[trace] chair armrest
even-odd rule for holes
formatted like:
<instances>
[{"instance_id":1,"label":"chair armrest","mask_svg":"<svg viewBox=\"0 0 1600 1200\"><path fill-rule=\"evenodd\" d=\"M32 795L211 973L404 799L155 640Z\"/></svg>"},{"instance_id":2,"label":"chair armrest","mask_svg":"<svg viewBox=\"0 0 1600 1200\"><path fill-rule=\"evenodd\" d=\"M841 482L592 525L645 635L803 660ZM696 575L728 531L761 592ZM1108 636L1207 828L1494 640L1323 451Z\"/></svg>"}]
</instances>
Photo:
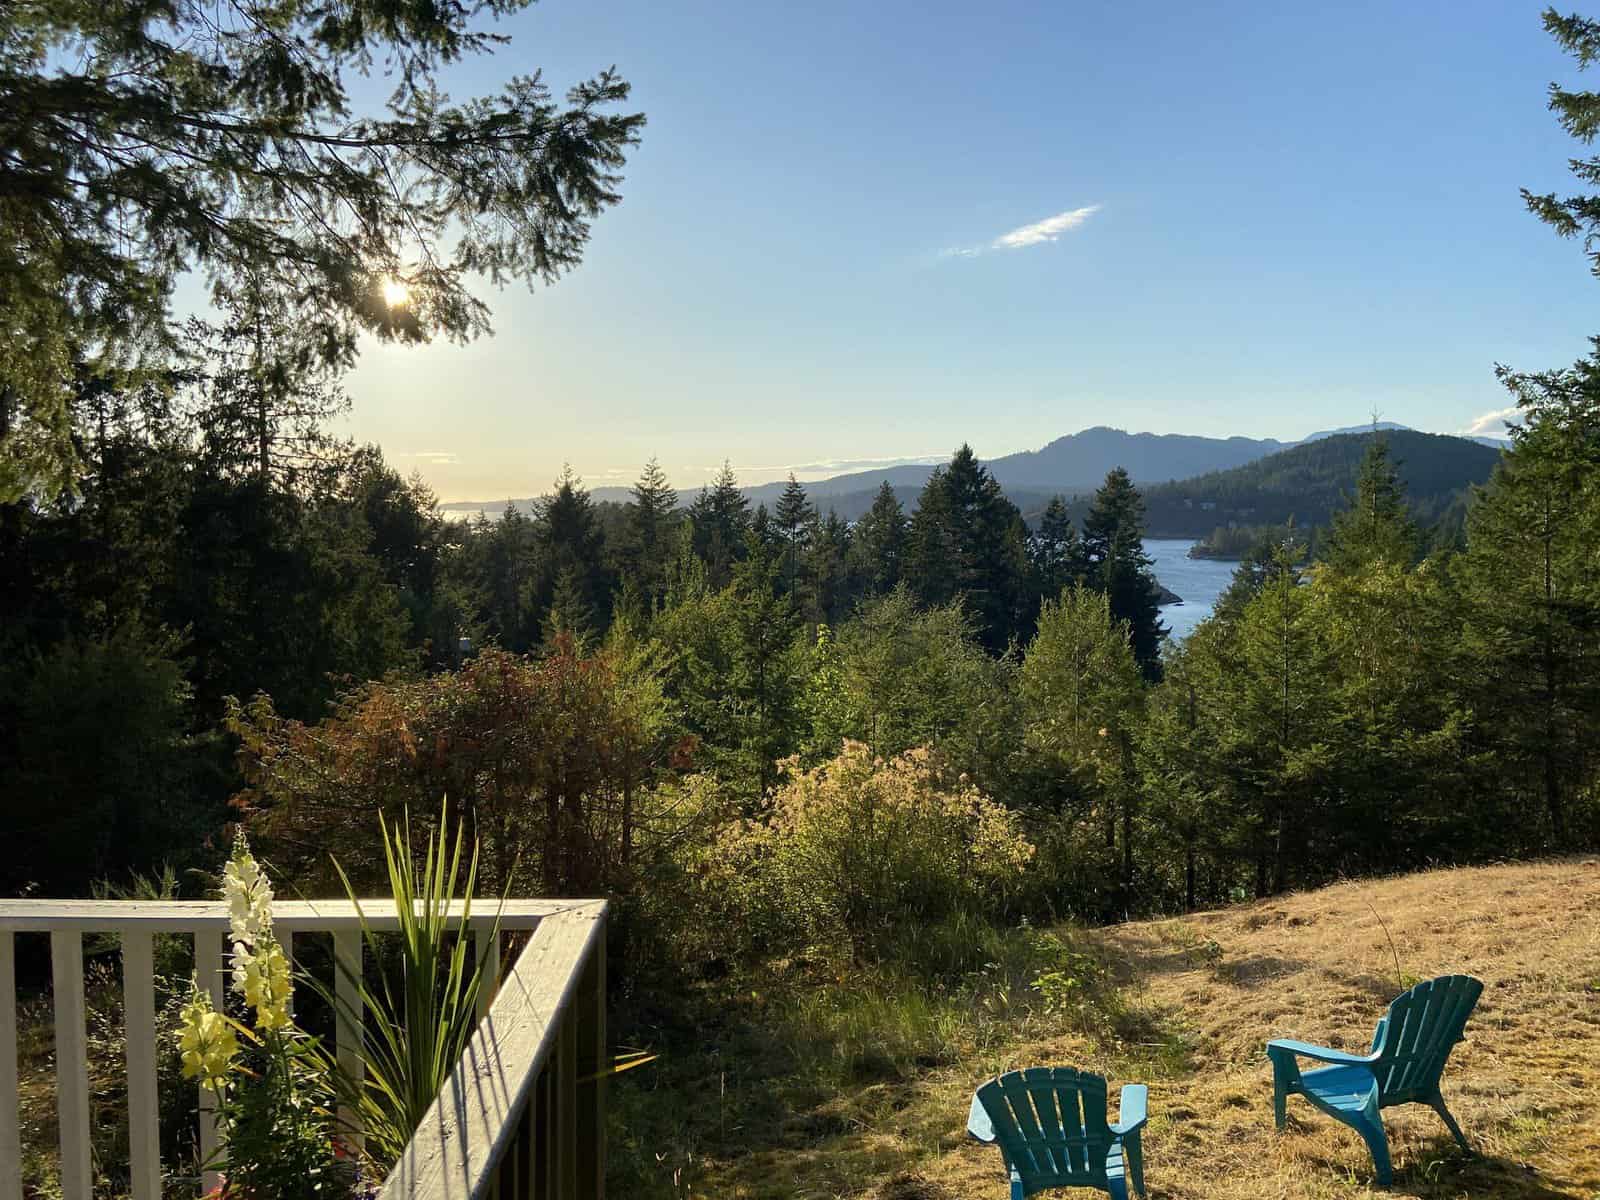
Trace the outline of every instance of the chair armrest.
<instances>
[{"instance_id":1,"label":"chair armrest","mask_svg":"<svg viewBox=\"0 0 1600 1200\"><path fill-rule=\"evenodd\" d=\"M1275 1039L1266 1044L1269 1057L1277 1058L1283 1055L1291 1055L1337 1065L1370 1065L1376 1058L1376 1054L1356 1055L1289 1039Z\"/></svg>"},{"instance_id":2,"label":"chair armrest","mask_svg":"<svg viewBox=\"0 0 1600 1200\"><path fill-rule=\"evenodd\" d=\"M967 1129L970 1136L985 1144L993 1144L997 1138L991 1120L979 1098L975 1095L971 1104Z\"/></svg>"},{"instance_id":3,"label":"chair armrest","mask_svg":"<svg viewBox=\"0 0 1600 1200\"><path fill-rule=\"evenodd\" d=\"M1119 1106L1119 1122L1111 1127L1111 1132L1118 1136L1123 1136L1142 1128L1147 1120L1148 1087L1140 1084L1130 1084L1122 1088Z\"/></svg>"}]
</instances>

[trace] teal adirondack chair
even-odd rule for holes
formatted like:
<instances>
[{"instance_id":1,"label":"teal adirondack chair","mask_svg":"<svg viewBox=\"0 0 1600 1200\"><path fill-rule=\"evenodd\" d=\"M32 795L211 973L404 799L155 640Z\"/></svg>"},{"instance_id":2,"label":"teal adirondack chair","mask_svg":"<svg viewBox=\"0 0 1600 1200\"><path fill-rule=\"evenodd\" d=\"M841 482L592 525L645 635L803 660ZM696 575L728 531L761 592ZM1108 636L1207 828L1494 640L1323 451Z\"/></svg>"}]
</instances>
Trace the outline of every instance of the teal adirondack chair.
<instances>
[{"instance_id":1,"label":"teal adirondack chair","mask_svg":"<svg viewBox=\"0 0 1600 1200\"><path fill-rule=\"evenodd\" d=\"M1127 1200L1130 1180L1134 1195L1144 1197L1141 1134L1147 1115L1147 1087L1128 1084L1121 1091L1119 1124L1107 1125L1107 1082L1100 1076L1063 1067L1040 1067L1006 1073L980 1087L973 1098L967 1132L982 1143L999 1146L1010 1177L1010 1200L1020 1200L1046 1188L1096 1187L1118 1200Z\"/></svg>"},{"instance_id":2,"label":"teal adirondack chair","mask_svg":"<svg viewBox=\"0 0 1600 1200\"><path fill-rule=\"evenodd\" d=\"M1370 1148L1380 1185L1392 1183L1392 1167L1380 1109L1401 1104L1424 1103L1435 1109L1464 1151L1471 1149L1440 1095L1440 1078L1451 1050L1463 1037L1463 1028L1482 991L1483 983L1469 976L1451 975L1420 983L1396 998L1378 1025L1369 1054L1355 1055L1290 1040L1273 1040L1266 1046L1274 1069L1274 1112L1277 1129L1285 1128L1287 1096L1298 1093L1333 1118L1357 1130ZM1301 1072L1299 1058L1312 1059L1330 1065Z\"/></svg>"}]
</instances>

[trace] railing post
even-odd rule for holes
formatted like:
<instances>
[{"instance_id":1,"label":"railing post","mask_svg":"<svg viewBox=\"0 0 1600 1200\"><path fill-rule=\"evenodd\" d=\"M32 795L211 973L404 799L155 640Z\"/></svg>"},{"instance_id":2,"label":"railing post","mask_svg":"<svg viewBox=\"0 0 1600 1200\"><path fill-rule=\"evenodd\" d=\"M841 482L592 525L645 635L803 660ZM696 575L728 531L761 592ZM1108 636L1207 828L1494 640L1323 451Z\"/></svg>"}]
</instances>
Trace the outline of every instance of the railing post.
<instances>
[{"instance_id":1,"label":"railing post","mask_svg":"<svg viewBox=\"0 0 1600 1200\"><path fill-rule=\"evenodd\" d=\"M225 929L205 929L194 932L194 947L195 972L201 988L209 995L214 1009L224 1011L226 994ZM207 1088L199 1087L200 1124L200 1148L202 1167L201 1194L207 1196L220 1186L221 1176L213 1164L222 1148L223 1141L218 1120L216 1094Z\"/></svg>"},{"instance_id":2,"label":"railing post","mask_svg":"<svg viewBox=\"0 0 1600 1200\"><path fill-rule=\"evenodd\" d=\"M9 931L0 931L0 1200L22 1200L20 1132L18 1118L15 964L14 935Z\"/></svg>"},{"instance_id":3,"label":"railing post","mask_svg":"<svg viewBox=\"0 0 1600 1200\"><path fill-rule=\"evenodd\" d=\"M341 929L334 932L336 1015L336 1050L338 1069L353 1083L360 1084L364 1079L365 1060L363 1056L364 1008L360 990L362 974L362 933L360 929ZM342 1105L339 1115L340 1123L358 1152L364 1144L359 1112Z\"/></svg>"},{"instance_id":4,"label":"railing post","mask_svg":"<svg viewBox=\"0 0 1600 1200\"><path fill-rule=\"evenodd\" d=\"M51 951L57 1076L61 1190L64 1200L92 1200L89 1096L88 1083L82 947L81 934L75 930L51 932Z\"/></svg>"},{"instance_id":5,"label":"railing post","mask_svg":"<svg viewBox=\"0 0 1600 1200\"><path fill-rule=\"evenodd\" d=\"M606 940L603 927L584 966L576 999L578 1054L578 1075L581 1082L578 1096L577 1197L581 1200L604 1200L606 1164L606 1101L608 1060L606 1038Z\"/></svg>"},{"instance_id":6,"label":"railing post","mask_svg":"<svg viewBox=\"0 0 1600 1200\"><path fill-rule=\"evenodd\" d=\"M501 968L501 939L496 926L486 927L480 926L473 931L476 959L482 970L482 978L477 1002L478 1016L480 1021L487 1015L498 985Z\"/></svg>"},{"instance_id":7,"label":"railing post","mask_svg":"<svg viewBox=\"0 0 1600 1200\"><path fill-rule=\"evenodd\" d=\"M579 1106L578 1101L578 1023L573 1004L559 1013L556 1092L557 1098L556 1125L559 1142L557 1153L558 1165L558 1186L556 1194L561 1200L576 1200L578 1193Z\"/></svg>"},{"instance_id":8,"label":"railing post","mask_svg":"<svg viewBox=\"0 0 1600 1200\"><path fill-rule=\"evenodd\" d=\"M121 936L128 1092L130 1171L134 1200L161 1200L161 1168L159 1148L157 1061L154 997L153 934L147 930L125 930Z\"/></svg>"},{"instance_id":9,"label":"railing post","mask_svg":"<svg viewBox=\"0 0 1600 1200\"><path fill-rule=\"evenodd\" d=\"M535 1184L534 1196L539 1200L549 1200L557 1195L558 1177L558 1151L554 1097L555 1061L552 1056L539 1073L529 1105L536 1105L533 1118L532 1143L534 1148Z\"/></svg>"}]
</instances>

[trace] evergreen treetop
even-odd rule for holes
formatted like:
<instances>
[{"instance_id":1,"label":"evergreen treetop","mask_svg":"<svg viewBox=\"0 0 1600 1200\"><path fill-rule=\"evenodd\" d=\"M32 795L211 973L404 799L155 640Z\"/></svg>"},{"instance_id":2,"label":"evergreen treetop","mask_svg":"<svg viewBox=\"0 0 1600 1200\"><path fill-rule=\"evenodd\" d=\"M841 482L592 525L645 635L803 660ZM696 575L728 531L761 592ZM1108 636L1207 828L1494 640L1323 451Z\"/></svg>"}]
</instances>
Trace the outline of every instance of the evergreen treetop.
<instances>
[{"instance_id":1,"label":"evergreen treetop","mask_svg":"<svg viewBox=\"0 0 1600 1200\"><path fill-rule=\"evenodd\" d=\"M514 14L529 0L413 4L374 0L240 0L220 6L193 0L43 0L0 7L0 283L0 498L64 484L73 458L66 395L74 364L123 365L160 360L177 339L169 304L178 277L194 272L209 280L219 301L254 279L289 297L325 361L349 363L361 333L415 343L438 333L465 340L488 328L488 307L468 290L469 278L549 282L578 263L594 216L619 200L620 169L644 122L641 114L616 112L630 86L609 69L573 86L559 102L537 72L511 78L499 94L451 104L437 85L442 70L492 49L502 39L473 27L476 17ZM378 67L392 87L381 111L357 111L347 76Z\"/></svg>"},{"instance_id":2,"label":"evergreen treetop","mask_svg":"<svg viewBox=\"0 0 1600 1200\"><path fill-rule=\"evenodd\" d=\"M1390 457L1386 438L1375 430L1361 465L1355 496L1346 508L1334 514L1322 556L1338 569L1351 570L1379 561L1407 567L1415 556L1419 538L1415 525L1409 517L1398 467Z\"/></svg>"}]
</instances>

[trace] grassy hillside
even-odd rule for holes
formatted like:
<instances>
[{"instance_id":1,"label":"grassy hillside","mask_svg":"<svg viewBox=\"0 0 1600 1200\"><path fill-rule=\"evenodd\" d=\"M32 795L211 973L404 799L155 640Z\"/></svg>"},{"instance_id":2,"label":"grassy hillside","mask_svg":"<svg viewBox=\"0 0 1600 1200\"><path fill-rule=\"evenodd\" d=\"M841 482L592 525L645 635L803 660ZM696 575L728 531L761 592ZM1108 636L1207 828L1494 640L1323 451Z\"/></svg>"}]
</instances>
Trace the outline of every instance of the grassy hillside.
<instances>
[{"instance_id":1,"label":"grassy hillside","mask_svg":"<svg viewBox=\"0 0 1600 1200\"><path fill-rule=\"evenodd\" d=\"M1446 1098L1480 1155L1463 1157L1433 1113L1420 1108L1386 1110L1399 1193L1424 1197L1503 1197L1509 1200L1590 1200L1600 1192L1600 863L1592 859L1435 872L1340 886L1182 918L1055 934L1079 964L1092 958L1106 980L1065 1006L1047 1007L1017 995L1016 963L997 955L956 990L930 981L918 1004L877 996L875 979L842 980L837 995L813 997L809 1011L854 1012L853 1022L826 1025L836 1057L859 1054L851 1083L838 1082L838 1061L797 1062L762 995L747 996L667 1052L660 1065L624 1077L615 1088L617 1164L629 1195L814 1198L860 1196L886 1200L998 1200L1006 1194L998 1153L969 1142L962 1134L971 1090L999 1069L1046 1063L1076 1064L1151 1086L1145 1169L1152 1196L1177 1200L1309 1199L1373 1192L1371 1163L1357 1136L1292 1098L1290 1131L1274 1133L1265 1040L1286 1035L1364 1051L1377 1018L1404 981L1460 970L1484 979L1487 989L1444 1078Z\"/></svg>"},{"instance_id":2,"label":"grassy hillside","mask_svg":"<svg viewBox=\"0 0 1600 1200\"><path fill-rule=\"evenodd\" d=\"M1292 518L1302 530L1325 524L1354 490L1359 466L1372 434L1337 435L1298 446L1236 468L1144 488L1150 532L1155 536L1202 537L1231 523L1257 526L1282 524ZM1467 489L1487 480L1500 454L1497 450L1467 439L1402 430L1384 433L1419 525L1430 526L1460 506Z\"/></svg>"}]
</instances>

